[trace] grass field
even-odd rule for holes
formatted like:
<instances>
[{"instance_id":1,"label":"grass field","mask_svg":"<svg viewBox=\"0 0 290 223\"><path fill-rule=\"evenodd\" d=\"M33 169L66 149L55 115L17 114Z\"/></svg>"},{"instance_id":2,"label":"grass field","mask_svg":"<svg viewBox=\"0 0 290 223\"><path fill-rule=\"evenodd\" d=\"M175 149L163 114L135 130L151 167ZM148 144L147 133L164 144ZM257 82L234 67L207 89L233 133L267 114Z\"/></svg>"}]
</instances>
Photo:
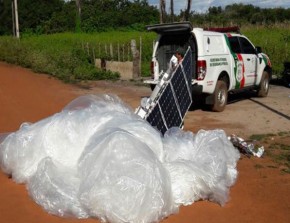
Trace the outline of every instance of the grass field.
<instances>
[{"instance_id":1,"label":"grass field","mask_svg":"<svg viewBox=\"0 0 290 223\"><path fill-rule=\"evenodd\" d=\"M288 23L284 25L280 25L264 27L260 26L250 26L242 27L241 31L257 46L261 46L264 53L268 55L271 61L273 68L273 73L278 76L280 76L283 69L283 63L286 61L290 61L290 28Z\"/></svg>"},{"instance_id":2,"label":"grass field","mask_svg":"<svg viewBox=\"0 0 290 223\"><path fill-rule=\"evenodd\" d=\"M21 40L6 36L0 36L0 60L30 68L38 72L48 73L60 79L67 81L83 80L102 79L113 79L118 78L118 74L95 69L94 65L93 58L103 58L127 60L133 58L130 54L130 43L133 38L136 42L137 48L141 50L141 55L142 61L141 70L142 76L148 76L152 51L153 42L156 38L156 34L147 32L130 32L112 31L108 32L91 34L79 33L62 33L50 35L22 35ZM283 67L283 61L290 60L289 55L290 30L288 25L267 26L269 27L253 26L246 26L241 28L241 32L248 36L255 45L262 47L263 51L270 57L273 67L274 74L278 76L281 74Z\"/></svg>"},{"instance_id":3,"label":"grass field","mask_svg":"<svg viewBox=\"0 0 290 223\"><path fill-rule=\"evenodd\" d=\"M277 134L270 134L254 135L250 136L250 140L252 140L256 142L256 146L259 147L263 145L267 145L267 149L265 155L269 157L274 161L275 165L269 166L272 168L277 168L281 169L281 171L286 173L290 173L290 147L289 143L290 135L290 131L286 131L284 132L280 132Z\"/></svg>"}]
</instances>

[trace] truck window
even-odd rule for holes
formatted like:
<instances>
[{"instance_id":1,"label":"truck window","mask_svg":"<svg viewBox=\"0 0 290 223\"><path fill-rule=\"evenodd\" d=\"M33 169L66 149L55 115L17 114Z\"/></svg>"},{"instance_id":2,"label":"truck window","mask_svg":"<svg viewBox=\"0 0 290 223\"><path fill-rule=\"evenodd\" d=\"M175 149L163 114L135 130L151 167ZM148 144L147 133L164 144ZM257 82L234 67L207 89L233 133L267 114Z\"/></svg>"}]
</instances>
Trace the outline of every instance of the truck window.
<instances>
[{"instance_id":1,"label":"truck window","mask_svg":"<svg viewBox=\"0 0 290 223\"><path fill-rule=\"evenodd\" d=\"M240 41L242 48L242 52L245 54L256 54L255 48L253 46L246 38L240 37Z\"/></svg>"},{"instance_id":2,"label":"truck window","mask_svg":"<svg viewBox=\"0 0 290 223\"><path fill-rule=\"evenodd\" d=\"M241 49L238 37L229 37L230 46L232 51L235 53L240 53L242 52Z\"/></svg>"}]
</instances>

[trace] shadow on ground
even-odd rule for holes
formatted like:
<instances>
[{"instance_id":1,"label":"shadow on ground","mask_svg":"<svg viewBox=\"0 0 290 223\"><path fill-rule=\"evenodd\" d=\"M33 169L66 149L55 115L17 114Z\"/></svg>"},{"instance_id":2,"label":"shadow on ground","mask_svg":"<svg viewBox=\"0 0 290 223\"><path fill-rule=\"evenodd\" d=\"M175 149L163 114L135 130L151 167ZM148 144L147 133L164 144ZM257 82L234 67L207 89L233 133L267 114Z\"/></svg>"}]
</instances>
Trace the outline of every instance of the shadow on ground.
<instances>
[{"instance_id":1,"label":"shadow on ground","mask_svg":"<svg viewBox=\"0 0 290 223\"><path fill-rule=\"evenodd\" d=\"M260 97L257 97L257 92L254 90L245 90L247 89L236 92L230 92L228 96L228 100L227 104L230 104L237 103L244 100L250 100L276 113L289 120L290 120L290 117L264 104L257 100ZM193 102L190 108L190 111L199 110L207 111L211 112L211 108L209 105L205 105L205 99L201 96L196 96L193 98ZM273 79L275 80L271 80L271 85L281 86L287 88L284 81L280 79Z\"/></svg>"}]
</instances>

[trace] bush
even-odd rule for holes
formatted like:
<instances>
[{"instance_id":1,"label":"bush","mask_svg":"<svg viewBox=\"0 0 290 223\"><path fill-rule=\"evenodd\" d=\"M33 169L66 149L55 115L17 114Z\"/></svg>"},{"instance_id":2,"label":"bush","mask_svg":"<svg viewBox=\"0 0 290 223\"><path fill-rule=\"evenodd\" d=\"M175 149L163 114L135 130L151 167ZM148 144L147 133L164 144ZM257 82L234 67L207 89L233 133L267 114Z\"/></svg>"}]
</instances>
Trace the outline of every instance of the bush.
<instances>
[{"instance_id":1,"label":"bush","mask_svg":"<svg viewBox=\"0 0 290 223\"><path fill-rule=\"evenodd\" d=\"M273 69L273 73L279 77L281 76L283 69L283 63L288 60L289 62L290 56L289 50L290 40L290 35L289 24L281 24L273 26L248 26L242 27L242 32L257 46L262 46L262 51L268 55L271 61Z\"/></svg>"},{"instance_id":2,"label":"bush","mask_svg":"<svg viewBox=\"0 0 290 223\"><path fill-rule=\"evenodd\" d=\"M118 77L118 74L96 70L93 59L93 51L96 58L104 58L117 60L118 53L115 51L113 57L108 54L110 43L116 49L120 46L125 46L121 54L130 52L130 41L135 38L138 49L142 41L142 61L141 70L142 76L150 76L150 63L152 54L153 42L156 38L156 34L152 32L120 31L109 31L111 32L94 33L90 34L80 33L63 33L48 35L41 35L37 36L30 33L23 35L20 40L5 36L0 36L0 60L30 68L38 72L50 74L66 81L75 80L79 80L114 79ZM289 23L272 26L257 26L251 25L243 26L241 30L256 46L261 46L263 50L269 57L272 63L273 69L273 73L280 77L283 69L283 62L290 59L289 50L290 32L288 28ZM128 60L132 58L132 54L120 59ZM107 50L103 49L106 45ZM138 24L140 29L142 25Z\"/></svg>"},{"instance_id":3,"label":"bush","mask_svg":"<svg viewBox=\"0 0 290 223\"><path fill-rule=\"evenodd\" d=\"M140 44L140 37L142 37L142 62L141 69L144 76L150 75L150 64L152 52L152 43L156 36L154 33L130 31L109 31L111 32L95 33L90 34L82 33L63 33L47 35L34 35L31 33L23 34L20 40L5 36L0 36L0 60L6 61L10 63L33 69L35 71L50 74L65 81L78 80L117 79L120 75L117 73L107 72L95 69L93 58L104 58L117 60L119 54L115 51L113 58L109 54L110 43L116 51L117 47L125 47L120 51L121 61L124 60L132 59L132 55L127 55L130 50L130 40L135 39L139 50ZM141 29L142 25L139 24ZM105 51L105 46L107 47Z\"/></svg>"},{"instance_id":4,"label":"bush","mask_svg":"<svg viewBox=\"0 0 290 223\"><path fill-rule=\"evenodd\" d=\"M46 73L56 77L66 82L73 82L81 80L115 79L120 77L119 73L107 72L97 70L91 57L82 48L81 44L64 44L65 40L60 39L61 44L56 40L48 40L46 36L43 40L42 37L30 36L31 37L26 37L20 40L9 37L0 37L0 60L19 65L31 69L36 72Z\"/></svg>"}]
</instances>

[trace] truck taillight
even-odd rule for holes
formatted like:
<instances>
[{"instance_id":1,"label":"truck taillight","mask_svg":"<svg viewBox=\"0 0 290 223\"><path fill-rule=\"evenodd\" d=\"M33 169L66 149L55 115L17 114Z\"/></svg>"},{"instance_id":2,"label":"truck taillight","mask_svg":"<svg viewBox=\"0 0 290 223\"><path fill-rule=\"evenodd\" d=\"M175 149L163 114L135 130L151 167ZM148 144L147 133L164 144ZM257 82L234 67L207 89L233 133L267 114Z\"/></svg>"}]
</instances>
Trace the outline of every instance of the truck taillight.
<instances>
[{"instance_id":1,"label":"truck taillight","mask_svg":"<svg viewBox=\"0 0 290 223\"><path fill-rule=\"evenodd\" d=\"M206 61L204 60L198 60L197 65L197 80L203 80L205 78L206 72Z\"/></svg>"}]
</instances>

